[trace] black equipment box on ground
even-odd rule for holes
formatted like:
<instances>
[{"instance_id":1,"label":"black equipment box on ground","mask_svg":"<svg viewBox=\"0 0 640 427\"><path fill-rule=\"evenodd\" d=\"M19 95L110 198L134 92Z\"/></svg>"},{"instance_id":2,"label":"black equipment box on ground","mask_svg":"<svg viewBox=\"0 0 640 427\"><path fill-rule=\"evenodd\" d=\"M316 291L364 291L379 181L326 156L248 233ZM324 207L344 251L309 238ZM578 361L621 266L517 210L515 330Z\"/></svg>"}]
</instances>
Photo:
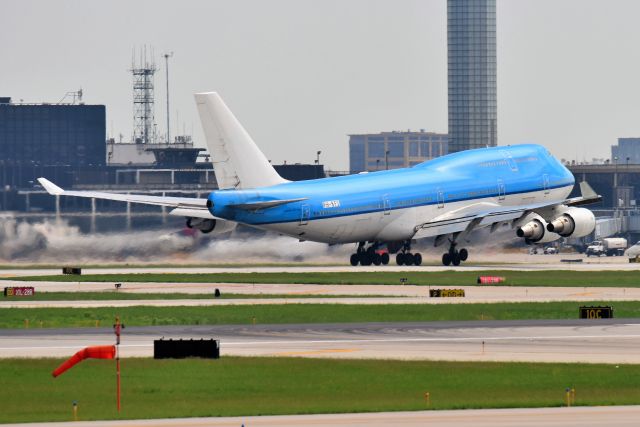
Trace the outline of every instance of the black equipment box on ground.
<instances>
[{"instance_id":1,"label":"black equipment box on ground","mask_svg":"<svg viewBox=\"0 0 640 427\"><path fill-rule=\"evenodd\" d=\"M180 340L164 339L154 340L154 359L161 359L174 358L178 359L192 357L215 359L220 358L220 352L219 341L211 339L189 340L178 339Z\"/></svg>"}]
</instances>

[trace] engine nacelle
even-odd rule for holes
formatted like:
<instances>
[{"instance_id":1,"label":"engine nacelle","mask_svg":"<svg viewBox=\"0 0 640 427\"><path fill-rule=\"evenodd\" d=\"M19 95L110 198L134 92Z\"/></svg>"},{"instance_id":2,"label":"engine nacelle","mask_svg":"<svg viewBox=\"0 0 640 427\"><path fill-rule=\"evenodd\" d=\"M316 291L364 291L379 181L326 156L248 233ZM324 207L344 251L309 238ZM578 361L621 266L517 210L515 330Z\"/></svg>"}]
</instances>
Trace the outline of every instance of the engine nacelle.
<instances>
[{"instance_id":1,"label":"engine nacelle","mask_svg":"<svg viewBox=\"0 0 640 427\"><path fill-rule=\"evenodd\" d=\"M564 213L546 225L547 230L558 234L563 237L582 237L590 234L595 228L595 216L589 209L570 207Z\"/></svg>"},{"instance_id":2,"label":"engine nacelle","mask_svg":"<svg viewBox=\"0 0 640 427\"><path fill-rule=\"evenodd\" d=\"M558 240L561 236L555 233L547 231L547 222L540 216L536 215L532 220L517 229L516 232L517 236L524 238L527 244L542 243L546 243Z\"/></svg>"},{"instance_id":3,"label":"engine nacelle","mask_svg":"<svg viewBox=\"0 0 640 427\"><path fill-rule=\"evenodd\" d=\"M212 219L189 217L186 222L186 226L189 228L194 228L200 230L202 233L207 234L215 231L215 234L220 234L231 231L236 227L236 223L234 222L218 219Z\"/></svg>"}]
</instances>

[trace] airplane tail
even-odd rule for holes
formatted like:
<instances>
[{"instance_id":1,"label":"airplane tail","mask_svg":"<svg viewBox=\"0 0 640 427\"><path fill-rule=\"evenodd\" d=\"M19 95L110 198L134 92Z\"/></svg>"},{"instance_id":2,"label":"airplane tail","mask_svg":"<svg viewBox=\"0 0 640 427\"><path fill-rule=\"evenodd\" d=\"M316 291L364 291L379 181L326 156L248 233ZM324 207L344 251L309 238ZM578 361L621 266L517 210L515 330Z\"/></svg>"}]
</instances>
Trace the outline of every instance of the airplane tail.
<instances>
[{"instance_id":1,"label":"airplane tail","mask_svg":"<svg viewBox=\"0 0 640 427\"><path fill-rule=\"evenodd\" d=\"M235 188L242 189L263 187L289 182L280 177L246 131L216 92L194 94L206 139L207 146L212 157L212 161L217 182L220 189Z\"/></svg>"}]
</instances>

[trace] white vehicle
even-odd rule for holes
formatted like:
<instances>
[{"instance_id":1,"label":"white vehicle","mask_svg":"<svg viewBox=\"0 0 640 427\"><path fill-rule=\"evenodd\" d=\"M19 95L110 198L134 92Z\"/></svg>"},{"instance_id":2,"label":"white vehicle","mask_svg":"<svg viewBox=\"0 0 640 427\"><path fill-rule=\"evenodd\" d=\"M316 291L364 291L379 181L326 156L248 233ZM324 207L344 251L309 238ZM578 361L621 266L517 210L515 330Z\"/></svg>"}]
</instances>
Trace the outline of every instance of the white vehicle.
<instances>
[{"instance_id":1,"label":"white vehicle","mask_svg":"<svg viewBox=\"0 0 640 427\"><path fill-rule=\"evenodd\" d=\"M548 255L551 254L557 254L558 252L558 251L555 247L551 246L544 248L544 254Z\"/></svg>"},{"instance_id":2,"label":"white vehicle","mask_svg":"<svg viewBox=\"0 0 640 427\"><path fill-rule=\"evenodd\" d=\"M640 241L638 242L627 249L624 254L630 258L635 258L639 256L640 256Z\"/></svg>"},{"instance_id":3,"label":"white vehicle","mask_svg":"<svg viewBox=\"0 0 640 427\"><path fill-rule=\"evenodd\" d=\"M604 239L593 241L587 248L586 252L587 256L621 256L625 254L625 250L627 247L627 240L623 238L604 238Z\"/></svg>"}]
</instances>

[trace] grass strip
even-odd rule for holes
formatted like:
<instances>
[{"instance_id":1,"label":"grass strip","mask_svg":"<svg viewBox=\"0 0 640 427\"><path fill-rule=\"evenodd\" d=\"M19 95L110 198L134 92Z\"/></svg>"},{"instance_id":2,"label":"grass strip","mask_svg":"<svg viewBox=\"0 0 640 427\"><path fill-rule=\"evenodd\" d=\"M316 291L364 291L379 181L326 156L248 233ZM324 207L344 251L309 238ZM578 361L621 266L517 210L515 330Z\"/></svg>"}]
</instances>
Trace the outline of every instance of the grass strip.
<instances>
[{"instance_id":1,"label":"grass strip","mask_svg":"<svg viewBox=\"0 0 640 427\"><path fill-rule=\"evenodd\" d=\"M194 268L236 268L259 267L304 267L343 266L345 263L324 263L302 262L273 262L253 263L249 264L245 263L188 263L184 264L180 263L117 263L95 264L84 264L76 265L72 262L62 262L58 264L23 264L19 263L5 264L0 264L0 270L38 270L55 269L59 270L64 266L71 265L80 267L84 269L109 269L116 268L139 269Z\"/></svg>"},{"instance_id":2,"label":"grass strip","mask_svg":"<svg viewBox=\"0 0 640 427\"><path fill-rule=\"evenodd\" d=\"M122 413L118 414L115 407L115 366L113 361L86 360L55 380L50 374L62 359L0 359L2 375L0 423L73 420L71 402L77 400L79 420L133 419L152 418L330 413L440 409L538 407L563 406L566 387L575 388L575 405L619 405L640 404L640 366L524 363L492 363L284 358L253 358L225 357L215 361L195 359L181 360L126 359L122 361ZM431 393L429 405L425 399L425 392Z\"/></svg>"},{"instance_id":3,"label":"grass strip","mask_svg":"<svg viewBox=\"0 0 640 427\"><path fill-rule=\"evenodd\" d=\"M29 327L59 328L64 327L94 327L98 325L110 325L117 315L129 326L251 324L255 322L260 324L392 322L495 320L540 319L578 319L578 307L582 305L612 305L618 318L640 318L640 301L594 302L500 303L446 304L429 305L425 304L350 305L338 304L285 304L269 305L199 306L156 307L145 306L86 308L22 308L0 309L0 328L24 328L28 321Z\"/></svg>"},{"instance_id":4,"label":"grass strip","mask_svg":"<svg viewBox=\"0 0 640 427\"><path fill-rule=\"evenodd\" d=\"M140 282L171 283L250 283L273 284L331 284L400 285L400 278L407 278L407 284L438 286L462 286L475 285L479 276L501 276L507 279L500 285L515 286L621 287L640 287L640 270L634 271L568 271L564 270L528 271L495 270L493 271L453 271L431 272L410 271L400 272L379 272L351 271L347 272L261 273L177 273L160 274L156 273L116 274L89 274L77 276L63 275L11 277L5 279L31 282L42 281L69 282Z\"/></svg>"},{"instance_id":5,"label":"grass strip","mask_svg":"<svg viewBox=\"0 0 640 427\"><path fill-rule=\"evenodd\" d=\"M133 293L118 291L95 291L91 292L36 292L36 295L25 297L4 297L0 296L0 308L3 302L46 301L97 301L140 300L184 300L201 299L205 300L222 299L269 299L334 298L338 299L343 298L354 298L354 295L332 295L310 294L244 294L222 293L220 297L215 298L213 292L206 294L174 293ZM358 295L357 298L375 298L379 297L390 298L394 298L398 296L372 295Z\"/></svg>"}]
</instances>

